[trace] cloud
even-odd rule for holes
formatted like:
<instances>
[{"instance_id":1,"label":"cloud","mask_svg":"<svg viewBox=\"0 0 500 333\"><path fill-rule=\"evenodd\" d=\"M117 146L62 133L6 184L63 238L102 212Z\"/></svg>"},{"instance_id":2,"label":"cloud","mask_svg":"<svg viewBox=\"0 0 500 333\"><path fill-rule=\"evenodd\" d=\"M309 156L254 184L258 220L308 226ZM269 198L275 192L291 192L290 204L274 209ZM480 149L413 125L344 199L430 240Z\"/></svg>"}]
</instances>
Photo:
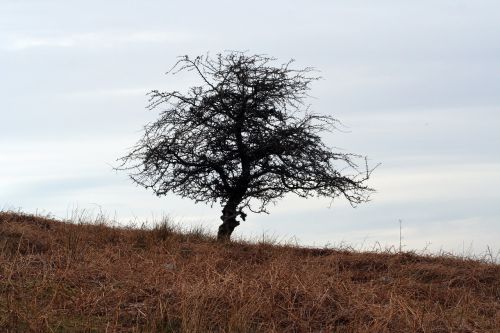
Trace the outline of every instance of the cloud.
<instances>
[{"instance_id":1,"label":"cloud","mask_svg":"<svg viewBox=\"0 0 500 333\"><path fill-rule=\"evenodd\" d=\"M374 196L378 203L419 202L424 202L446 200L457 200L470 198L471 193L479 193L483 199L496 197L498 186L500 186L500 177L497 172L500 168L500 164L496 163L475 164L435 165L431 167L420 166L416 168L409 166L382 170L372 179L373 186L379 191Z\"/></svg>"},{"instance_id":2,"label":"cloud","mask_svg":"<svg viewBox=\"0 0 500 333\"><path fill-rule=\"evenodd\" d=\"M17 51L43 47L48 48L104 48L114 47L127 44L136 43L180 43L192 40L194 36L185 32L167 31L155 31L145 30L147 31L123 32L109 32L87 33L76 33L68 35L64 35L52 34L39 36L29 35L12 35L7 37L4 48L11 51Z\"/></svg>"},{"instance_id":3,"label":"cloud","mask_svg":"<svg viewBox=\"0 0 500 333\"><path fill-rule=\"evenodd\" d=\"M219 204L212 208L173 196L159 198L130 182L124 173L115 174L109 165L139 138L142 125L156 118L158 112L145 112L146 93L152 89L181 90L192 85L189 75L163 76L178 55L220 51L226 49L248 49L250 53L266 53L284 61L292 57L297 59L296 67L316 66L325 80L315 82L311 94L319 99L310 100L314 111L333 114L347 126L324 138L329 145L369 156L373 164L383 163L374 173L371 185L377 189L372 202L353 209L342 199L335 200L331 209L327 208L331 200L313 198L303 200L291 194L270 209L271 215L251 215L237 230L237 235L261 235L263 230L274 230L277 235L297 235L305 244L339 242L371 244L375 242L398 244L398 218L403 220L403 237L407 248L422 249L429 240L437 250L441 246L452 249L473 242L481 252L485 244L494 245L498 233L500 168L498 124L500 112L499 85L498 2L486 1L479 5L465 1L419 2L384 1L372 3L318 1L294 5L284 1L264 2L246 8L243 17L239 6L228 6L229 2L140 2L122 1L70 3L58 0L10 1L2 3L0 13L0 60L3 77L2 123L0 131L0 202L33 211L39 207L63 217L72 203L87 209L99 204L109 213L116 211L121 219L149 219L153 211L158 216L164 211L187 225L201 219L216 230L220 214Z\"/></svg>"},{"instance_id":4,"label":"cloud","mask_svg":"<svg viewBox=\"0 0 500 333\"><path fill-rule=\"evenodd\" d=\"M97 97L115 97L119 98L130 97L138 98L136 97L146 96L148 92L153 89L150 87L136 87L132 88L127 88L107 89L85 90L81 90L77 91L60 93L62 98L75 99L89 99Z\"/></svg>"}]
</instances>

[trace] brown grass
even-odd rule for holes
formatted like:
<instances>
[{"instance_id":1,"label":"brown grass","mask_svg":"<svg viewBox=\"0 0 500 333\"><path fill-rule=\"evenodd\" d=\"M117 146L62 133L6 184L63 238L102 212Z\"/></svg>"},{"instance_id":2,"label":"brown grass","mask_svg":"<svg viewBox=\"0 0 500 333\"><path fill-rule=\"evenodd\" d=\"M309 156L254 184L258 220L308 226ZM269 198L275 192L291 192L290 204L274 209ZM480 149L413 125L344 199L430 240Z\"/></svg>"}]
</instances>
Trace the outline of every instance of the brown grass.
<instances>
[{"instance_id":1,"label":"brown grass","mask_svg":"<svg viewBox=\"0 0 500 333\"><path fill-rule=\"evenodd\" d=\"M153 229L112 227L103 223L70 223L18 213L0 212L0 332L37 331L64 332L68 331L193 332L500 332L500 265L450 257L419 256L415 254L361 253L350 251L313 249L241 242L220 244L199 230L180 233L164 222Z\"/></svg>"}]
</instances>

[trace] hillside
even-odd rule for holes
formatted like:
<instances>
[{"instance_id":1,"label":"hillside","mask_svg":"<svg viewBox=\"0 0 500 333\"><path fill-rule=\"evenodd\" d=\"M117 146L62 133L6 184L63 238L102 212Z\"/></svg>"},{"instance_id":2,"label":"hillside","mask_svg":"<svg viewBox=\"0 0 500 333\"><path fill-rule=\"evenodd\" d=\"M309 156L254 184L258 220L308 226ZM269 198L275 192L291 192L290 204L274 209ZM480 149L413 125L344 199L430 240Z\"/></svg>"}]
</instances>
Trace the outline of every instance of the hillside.
<instances>
[{"instance_id":1,"label":"hillside","mask_svg":"<svg viewBox=\"0 0 500 333\"><path fill-rule=\"evenodd\" d=\"M0 331L50 331L213 332L500 332L500 265L448 257L419 256L415 254L363 253L335 250L308 249L268 244L252 244L241 242L220 244L200 231L180 233L165 223L152 229L111 227L104 223L70 223L18 213L0 212Z\"/></svg>"}]
</instances>

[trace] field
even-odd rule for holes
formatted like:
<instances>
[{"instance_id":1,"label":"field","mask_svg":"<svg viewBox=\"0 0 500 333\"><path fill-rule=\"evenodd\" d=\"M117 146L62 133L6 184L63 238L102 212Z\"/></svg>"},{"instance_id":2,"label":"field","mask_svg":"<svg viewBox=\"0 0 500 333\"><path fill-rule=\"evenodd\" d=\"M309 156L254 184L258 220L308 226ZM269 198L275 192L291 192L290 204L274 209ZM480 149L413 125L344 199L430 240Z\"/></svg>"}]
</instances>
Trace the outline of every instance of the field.
<instances>
[{"instance_id":1,"label":"field","mask_svg":"<svg viewBox=\"0 0 500 333\"><path fill-rule=\"evenodd\" d=\"M411 253L374 253L332 249L311 249L260 242L217 243L214 238L201 230L179 231L166 222L151 228L113 226L103 218L91 222L73 221L57 221L50 218L11 212L0 212L0 332L64 332L73 331L96 332L388 332L500 332L500 265L481 261L447 256L424 256Z\"/></svg>"}]
</instances>

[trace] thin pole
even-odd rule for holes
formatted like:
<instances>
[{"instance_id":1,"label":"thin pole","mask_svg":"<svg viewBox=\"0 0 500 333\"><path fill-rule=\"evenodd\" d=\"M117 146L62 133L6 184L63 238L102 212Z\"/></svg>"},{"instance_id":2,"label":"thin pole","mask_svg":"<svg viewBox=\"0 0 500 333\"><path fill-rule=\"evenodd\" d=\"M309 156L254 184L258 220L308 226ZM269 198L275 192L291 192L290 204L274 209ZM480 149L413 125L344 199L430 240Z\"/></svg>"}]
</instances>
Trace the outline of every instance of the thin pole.
<instances>
[{"instance_id":1,"label":"thin pole","mask_svg":"<svg viewBox=\"0 0 500 333\"><path fill-rule=\"evenodd\" d=\"M399 219L399 253L401 253L402 249L402 221L403 220Z\"/></svg>"}]
</instances>

